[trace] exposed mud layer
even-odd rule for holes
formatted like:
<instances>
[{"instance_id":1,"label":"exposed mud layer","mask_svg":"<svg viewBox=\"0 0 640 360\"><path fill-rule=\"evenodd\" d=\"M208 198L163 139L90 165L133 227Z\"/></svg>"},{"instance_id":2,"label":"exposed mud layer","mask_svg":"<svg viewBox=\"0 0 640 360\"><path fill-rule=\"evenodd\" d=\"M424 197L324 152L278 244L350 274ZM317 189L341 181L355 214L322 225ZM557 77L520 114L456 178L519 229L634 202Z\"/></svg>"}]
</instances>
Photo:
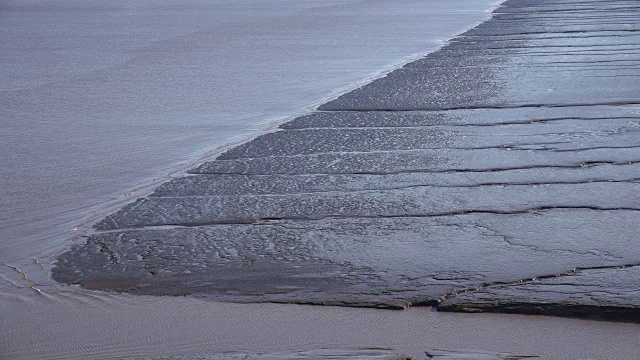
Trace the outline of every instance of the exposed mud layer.
<instances>
[{"instance_id":1,"label":"exposed mud layer","mask_svg":"<svg viewBox=\"0 0 640 360\"><path fill-rule=\"evenodd\" d=\"M601 318L640 322L640 239L637 232L640 215L640 9L634 1L509 0L496 10L492 19L459 36L440 50L321 106L319 111L282 125L278 131L261 136L193 169L190 175L164 183L154 194L130 204L96 224L97 233L60 256L52 275L56 280L89 288L155 295L193 295L238 302L285 302L402 308L414 304L439 304L441 309L461 311L497 311Z\"/></svg>"},{"instance_id":2,"label":"exposed mud layer","mask_svg":"<svg viewBox=\"0 0 640 360\"><path fill-rule=\"evenodd\" d=\"M279 352L254 354L246 353L216 353L185 355L145 358L131 358L130 360L138 359L157 360L281 360L302 360L325 359L333 359L338 360L342 359L367 360L416 360L412 357L401 354L395 351L386 349L347 349L343 350L335 349L321 349L319 350L288 352Z\"/></svg>"},{"instance_id":3,"label":"exposed mud layer","mask_svg":"<svg viewBox=\"0 0 640 360\"><path fill-rule=\"evenodd\" d=\"M323 349L317 350L292 352L264 353L257 354L239 353L215 353L159 357L147 358L131 358L131 360L218 360L297 360L330 359L338 360L342 359L357 360L414 360L416 358L401 354L393 350L385 349L347 349L343 350L335 349ZM449 360L522 360L536 357L535 356L516 354L505 354L485 353L462 351L430 350L425 352L426 359Z\"/></svg>"},{"instance_id":4,"label":"exposed mud layer","mask_svg":"<svg viewBox=\"0 0 640 360\"><path fill-rule=\"evenodd\" d=\"M618 320L626 321L630 318L640 318L640 299L639 295L640 283L640 263L632 265L622 266L583 268L575 269L565 274L534 279L518 284L489 286L478 291L460 294L448 299L439 307L443 310L472 312L487 311L514 313L523 313L539 315L556 315L580 317L595 319Z\"/></svg>"}]
</instances>

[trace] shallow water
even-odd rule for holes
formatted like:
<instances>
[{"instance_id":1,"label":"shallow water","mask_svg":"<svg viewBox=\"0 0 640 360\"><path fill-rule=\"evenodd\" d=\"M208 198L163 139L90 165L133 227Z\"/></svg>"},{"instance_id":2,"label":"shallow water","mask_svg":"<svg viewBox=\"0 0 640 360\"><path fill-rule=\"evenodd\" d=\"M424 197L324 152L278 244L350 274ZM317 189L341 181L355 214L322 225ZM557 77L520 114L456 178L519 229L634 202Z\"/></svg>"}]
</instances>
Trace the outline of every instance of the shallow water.
<instances>
[{"instance_id":1,"label":"shallow water","mask_svg":"<svg viewBox=\"0 0 640 360\"><path fill-rule=\"evenodd\" d=\"M0 358L110 358L136 355L225 350L281 350L327 346L390 346L413 351L437 347L541 353L550 358L632 359L638 352L638 325L512 316L443 314L419 308L403 312L306 306L220 304L187 298L156 298L86 292L53 283L48 274L54 256L72 242L68 238L85 232L88 225L121 203L131 199L223 145L239 141L277 122L291 117L394 66L440 45L442 41L487 17L493 1L404 1L401 6L392 1L248 1L133 2L27 1L0 3L0 104L1 112L0 155L2 190L0 201L0 277Z\"/></svg>"}]
</instances>

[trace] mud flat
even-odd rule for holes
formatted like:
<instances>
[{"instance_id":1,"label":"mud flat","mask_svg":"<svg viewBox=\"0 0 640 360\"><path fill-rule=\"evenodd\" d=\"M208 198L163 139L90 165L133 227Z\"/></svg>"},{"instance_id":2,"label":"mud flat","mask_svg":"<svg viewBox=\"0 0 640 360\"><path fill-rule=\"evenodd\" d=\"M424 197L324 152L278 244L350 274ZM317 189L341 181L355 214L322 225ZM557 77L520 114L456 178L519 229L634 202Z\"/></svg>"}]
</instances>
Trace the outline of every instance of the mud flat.
<instances>
[{"instance_id":1,"label":"mud flat","mask_svg":"<svg viewBox=\"0 0 640 360\"><path fill-rule=\"evenodd\" d=\"M615 0L594 2L574 1L508 0L495 11L492 19L457 37L440 50L319 107L318 111L280 126L279 131L265 134L191 170L189 175L161 185L154 194L130 204L96 224L96 233L60 256L52 274L55 280L88 288L151 295L191 295L225 301L299 303L402 308L413 305L437 305L442 310L508 312L596 318L640 323L640 239L637 232L640 212L640 6L634 1Z\"/></svg>"},{"instance_id":2,"label":"mud flat","mask_svg":"<svg viewBox=\"0 0 640 360\"><path fill-rule=\"evenodd\" d=\"M146 358L136 358L134 359L173 360L287 360L310 360L322 358L330 359L379 360L415 360L415 357L408 356L389 349L346 349L342 350L326 349L321 350L290 352L262 353L258 354L238 353L215 353ZM426 359L449 360L522 360L535 357L526 355L516 354L501 354L438 350L430 350L425 352Z\"/></svg>"}]
</instances>

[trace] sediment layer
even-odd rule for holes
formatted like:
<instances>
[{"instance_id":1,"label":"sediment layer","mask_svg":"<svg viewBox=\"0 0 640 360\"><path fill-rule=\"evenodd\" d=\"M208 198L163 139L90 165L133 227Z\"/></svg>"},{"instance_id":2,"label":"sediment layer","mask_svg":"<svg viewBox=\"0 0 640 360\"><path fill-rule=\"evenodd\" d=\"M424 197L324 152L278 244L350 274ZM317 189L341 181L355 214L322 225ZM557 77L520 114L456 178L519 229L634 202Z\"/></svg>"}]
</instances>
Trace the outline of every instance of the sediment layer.
<instances>
[{"instance_id":1,"label":"sediment layer","mask_svg":"<svg viewBox=\"0 0 640 360\"><path fill-rule=\"evenodd\" d=\"M223 353L211 353L187 355L166 356L160 357L131 358L130 360L234 360L298 360L331 359L338 360L342 359L357 360L415 360L415 358L400 353L394 350L386 349L321 349L317 350L290 352L277 352L253 354L249 353L235 353L231 352ZM536 357L528 355L500 353L485 353L462 351L430 350L425 352L427 359L448 360L523 360Z\"/></svg>"}]
</instances>

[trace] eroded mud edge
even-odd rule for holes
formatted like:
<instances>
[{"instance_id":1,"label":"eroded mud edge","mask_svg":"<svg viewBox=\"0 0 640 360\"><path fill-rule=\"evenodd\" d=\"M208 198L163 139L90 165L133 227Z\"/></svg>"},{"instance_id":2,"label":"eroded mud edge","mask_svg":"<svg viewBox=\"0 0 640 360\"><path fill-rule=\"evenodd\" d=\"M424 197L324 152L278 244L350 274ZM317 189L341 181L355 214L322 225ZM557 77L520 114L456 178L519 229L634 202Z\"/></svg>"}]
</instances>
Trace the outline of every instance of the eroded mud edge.
<instances>
[{"instance_id":1,"label":"eroded mud edge","mask_svg":"<svg viewBox=\"0 0 640 360\"><path fill-rule=\"evenodd\" d=\"M640 323L640 307L608 304L604 302L591 305L569 300L563 302L555 301L543 301L529 302L525 300L526 294L518 296L518 287L539 287L552 286L563 278L570 278L580 276L589 276L592 271L618 271L627 269L640 270L640 263L636 263L619 266L600 266L589 268L576 268L562 274L548 275L511 283L500 283L482 284L477 287L444 295L434 306L440 311L476 313L480 312L554 316L623 322ZM513 287L516 298L510 299L492 294L492 290L497 288L508 293ZM482 293L487 294L486 298L477 295ZM538 291L535 289L526 291ZM576 286L575 282L572 286Z\"/></svg>"},{"instance_id":2,"label":"eroded mud edge","mask_svg":"<svg viewBox=\"0 0 640 360\"><path fill-rule=\"evenodd\" d=\"M416 360L415 357L403 354L396 350L380 348L381 349L322 349L306 351L289 352L255 353L244 353L226 352L168 356L163 356L144 359L148 360L297 360L330 359L338 360L342 359L361 360ZM538 357L533 355L506 353L493 353L470 351L455 351L436 349L424 350L424 358L429 359L454 360L521 360Z\"/></svg>"}]
</instances>

